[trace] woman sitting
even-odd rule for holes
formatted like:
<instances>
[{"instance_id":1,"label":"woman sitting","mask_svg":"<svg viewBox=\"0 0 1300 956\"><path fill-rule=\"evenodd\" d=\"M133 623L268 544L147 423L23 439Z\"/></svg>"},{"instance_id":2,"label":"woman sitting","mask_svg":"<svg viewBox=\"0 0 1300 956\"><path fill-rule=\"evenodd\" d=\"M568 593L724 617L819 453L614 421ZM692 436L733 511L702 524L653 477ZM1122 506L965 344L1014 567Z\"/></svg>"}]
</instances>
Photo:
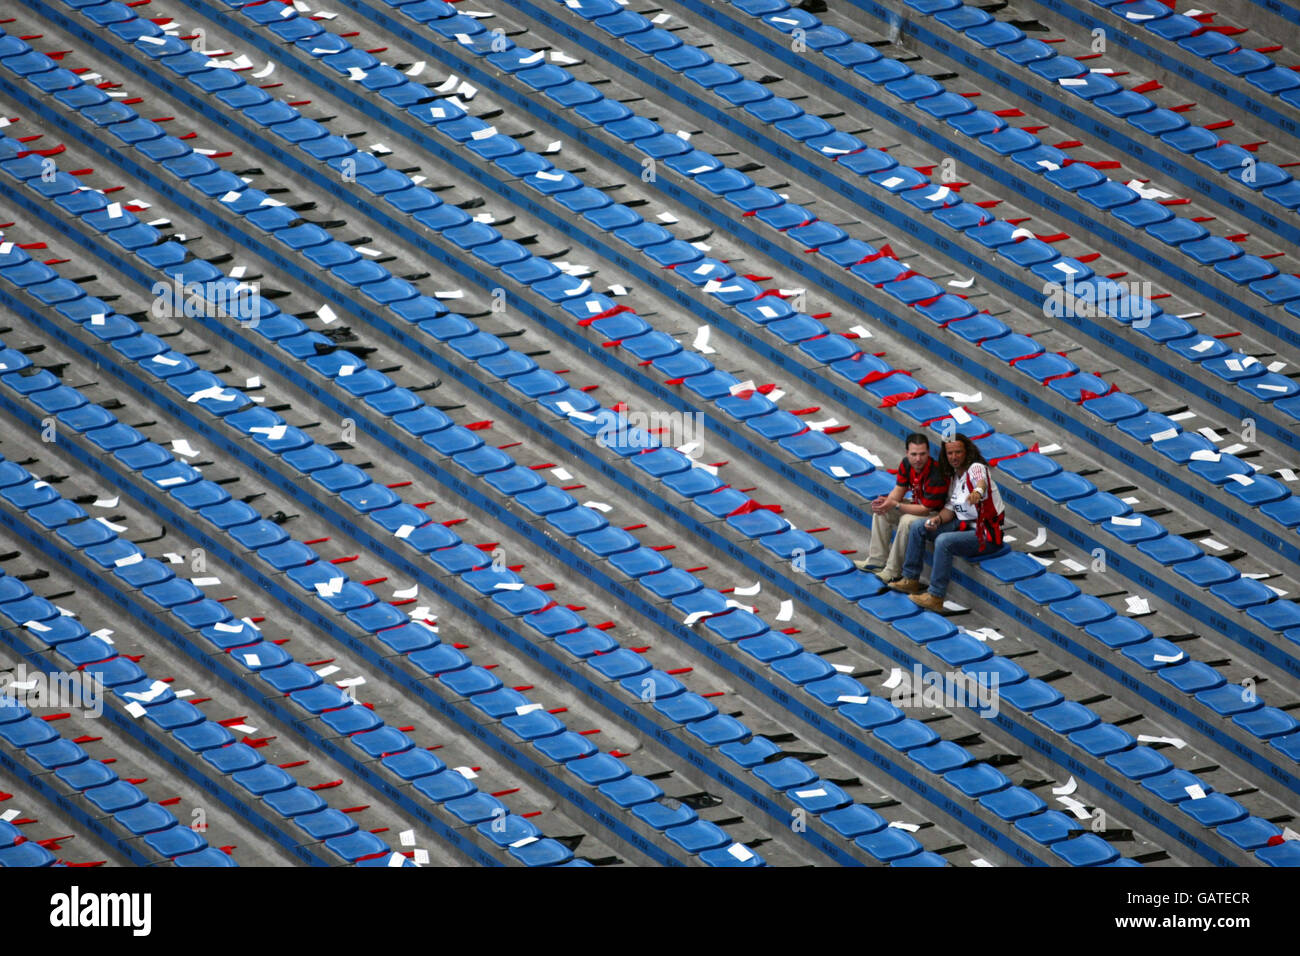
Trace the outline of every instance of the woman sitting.
<instances>
[{"instance_id":1,"label":"woman sitting","mask_svg":"<svg viewBox=\"0 0 1300 956\"><path fill-rule=\"evenodd\" d=\"M903 578L889 587L913 595L913 601L929 610L941 612L950 577L953 558L957 556L969 558L1001 547L1004 509L1000 493L992 480L990 468L972 441L965 435L959 434L944 444L944 453L939 460L942 476L950 480L948 501L938 515L910 527L907 549L902 568ZM928 592L922 595L923 586L919 580L926 543L929 539L935 542L933 567Z\"/></svg>"}]
</instances>

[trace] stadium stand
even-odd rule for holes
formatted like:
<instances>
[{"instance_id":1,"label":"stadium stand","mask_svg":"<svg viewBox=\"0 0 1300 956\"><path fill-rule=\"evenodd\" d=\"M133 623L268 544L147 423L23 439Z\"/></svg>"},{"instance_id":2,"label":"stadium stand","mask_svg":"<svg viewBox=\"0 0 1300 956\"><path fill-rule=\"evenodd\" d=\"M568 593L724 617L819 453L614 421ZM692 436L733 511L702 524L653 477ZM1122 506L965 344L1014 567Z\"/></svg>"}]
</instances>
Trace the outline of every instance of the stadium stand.
<instances>
[{"instance_id":1,"label":"stadium stand","mask_svg":"<svg viewBox=\"0 0 1300 956\"><path fill-rule=\"evenodd\" d=\"M0 821L0 865L1300 866L1293 808L1300 793L1300 550L1297 224L1293 78L1287 46L1228 22L1242 13L1180 13L1162 3L1039 2L982 9L951 0L801 4L775 0L683 0L645 10L622 0L483 0L478 11L438 0L359 0L333 12L299 0L32 0L0 22L0 456L0 672L71 680L78 693L55 708L0 695L0 760L19 812ZM943 615L924 610L853 564L905 434L969 435L991 463L1008 507L1007 548L956 569Z\"/></svg>"}]
</instances>

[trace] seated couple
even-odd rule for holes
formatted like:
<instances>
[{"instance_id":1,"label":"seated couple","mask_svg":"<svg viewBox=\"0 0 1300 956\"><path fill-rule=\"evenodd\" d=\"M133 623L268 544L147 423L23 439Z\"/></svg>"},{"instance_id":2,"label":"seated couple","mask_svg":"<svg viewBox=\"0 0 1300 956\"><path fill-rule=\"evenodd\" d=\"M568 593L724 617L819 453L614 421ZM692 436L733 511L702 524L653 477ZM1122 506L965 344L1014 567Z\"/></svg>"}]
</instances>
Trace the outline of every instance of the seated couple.
<instances>
[{"instance_id":1,"label":"seated couple","mask_svg":"<svg viewBox=\"0 0 1300 956\"><path fill-rule=\"evenodd\" d=\"M872 503L871 543L866 560L856 563L860 570L876 572L892 588L912 595L915 602L928 610L942 611L954 557L973 557L993 551L1002 545L1003 503L986 461L969 437L959 434L944 443L941 457L932 459L927 437L917 432L906 437L906 455L899 466L896 486L889 495L877 497ZM928 592L919 581L925 550L928 541L934 541L934 560Z\"/></svg>"}]
</instances>

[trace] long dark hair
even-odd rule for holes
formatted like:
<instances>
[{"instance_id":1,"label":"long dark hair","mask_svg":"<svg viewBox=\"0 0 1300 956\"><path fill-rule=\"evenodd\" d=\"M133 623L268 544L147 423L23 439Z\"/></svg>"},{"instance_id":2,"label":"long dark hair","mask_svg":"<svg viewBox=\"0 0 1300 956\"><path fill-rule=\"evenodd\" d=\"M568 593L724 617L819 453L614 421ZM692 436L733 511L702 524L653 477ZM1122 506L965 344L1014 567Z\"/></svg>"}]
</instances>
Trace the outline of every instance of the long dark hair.
<instances>
[{"instance_id":1,"label":"long dark hair","mask_svg":"<svg viewBox=\"0 0 1300 956\"><path fill-rule=\"evenodd\" d=\"M950 442L960 442L963 446L965 454L964 461L964 468L968 469L973 463L980 463L987 464L986 460L973 441L966 435L959 433L946 441L944 445ZM937 459L941 476L950 482L955 476L955 472L948 460L945 446Z\"/></svg>"}]
</instances>

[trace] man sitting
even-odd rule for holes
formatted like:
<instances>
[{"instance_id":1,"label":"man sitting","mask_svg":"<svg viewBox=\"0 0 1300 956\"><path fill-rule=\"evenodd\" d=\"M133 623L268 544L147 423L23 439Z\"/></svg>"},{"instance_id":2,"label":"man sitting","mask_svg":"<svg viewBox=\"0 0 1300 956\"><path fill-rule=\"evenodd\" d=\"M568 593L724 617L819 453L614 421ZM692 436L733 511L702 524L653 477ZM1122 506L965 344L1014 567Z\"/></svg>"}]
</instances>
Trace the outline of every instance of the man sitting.
<instances>
[{"instance_id":1,"label":"man sitting","mask_svg":"<svg viewBox=\"0 0 1300 956\"><path fill-rule=\"evenodd\" d=\"M896 485L889 495L876 497L871 504L873 514L870 543L867 558L854 564L861 570L875 572L887 584L898 579L911 528L917 522L922 522L937 513L948 497L949 480L941 475L941 469L931 456L929 442L925 435L913 432L905 441L905 456L898 468ZM910 493L910 501L903 500Z\"/></svg>"},{"instance_id":2,"label":"man sitting","mask_svg":"<svg viewBox=\"0 0 1300 956\"><path fill-rule=\"evenodd\" d=\"M995 550L1001 546L1004 509L1000 493L992 479L991 470L974 444L967 436L957 434L953 440L945 443L942 469L951 481L948 501L939 514L911 526L902 571L904 578L892 584L892 588L913 595L913 601L930 611L942 611L954 556L971 557ZM921 595L923 588L919 580L926 542L931 539L936 543L929 592Z\"/></svg>"}]
</instances>

